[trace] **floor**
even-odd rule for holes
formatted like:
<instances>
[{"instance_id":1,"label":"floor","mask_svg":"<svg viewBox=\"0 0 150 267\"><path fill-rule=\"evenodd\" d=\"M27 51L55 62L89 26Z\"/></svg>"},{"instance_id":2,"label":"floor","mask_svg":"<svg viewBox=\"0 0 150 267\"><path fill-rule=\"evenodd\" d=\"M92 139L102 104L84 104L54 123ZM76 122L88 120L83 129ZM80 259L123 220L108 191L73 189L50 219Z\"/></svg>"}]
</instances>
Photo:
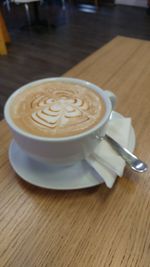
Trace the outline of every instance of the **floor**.
<instances>
[{"instance_id":1,"label":"floor","mask_svg":"<svg viewBox=\"0 0 150 267\"><path fill-rule=\"evenodd\" d=\"M85 10L85 6L67 6L66 10L62 10L57 6L52 9L45 7L41 7L41 18L46 18L49 22L49 28L43 29L44 28L24 29L21 26L26 23L26 19L23 6L12 6L10 14L5 8L4 12L5 16L12 40L12 41L8 48L8 56L0 56L0 118L3 119L3 107L9 95L20 86L28 82L38 79L46 77L58 76L62 74L72 67L98 48L102 46L116 36L119 35L143 39L150 40L150 16L146 15L146 10L142 8L119 6L109 7L103 6L96 10L89 8Z\"/></svg>"}]
</instances>

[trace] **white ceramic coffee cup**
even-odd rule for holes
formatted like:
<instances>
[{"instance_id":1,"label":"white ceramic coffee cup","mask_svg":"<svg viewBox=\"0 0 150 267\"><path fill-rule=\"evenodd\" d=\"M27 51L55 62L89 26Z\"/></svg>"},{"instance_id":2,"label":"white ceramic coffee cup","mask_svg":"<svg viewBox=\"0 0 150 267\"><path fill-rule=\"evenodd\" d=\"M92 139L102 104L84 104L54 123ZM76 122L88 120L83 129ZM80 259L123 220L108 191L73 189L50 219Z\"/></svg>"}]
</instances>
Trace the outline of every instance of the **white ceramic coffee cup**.
<instances>
[{"instance_id":1,"label":"white ceramic coffee cup","mask_svg":"<svg viewBox=\"0 0 150 267\"><path fill-rule=\"evenodd\" d=\"M96 136L103 137L106 132L106 127L110 117L113 108L116 101L116 97L112 92L103 90L99 87L87 81L71 78L59 77L61 78L50 78L44 79L29 83L17 90L10 96L5 105L4 112L5 119L11 130L13 137L18 145L32 158L38 161L46 163L53 164L67 165L72 164L85 158L92 153L97 145L97 140ZM22 129L15 125L10 115L10 104L16 95L21 91L28 90L28 88L48 81L60 81L79 84L84 86L90 89L95 91L100 94L106 106L106 111L103 117L98 124L89 130L73 136L58 138L41 137L30 134L22 130Z\"/></svg>"}]
</instances>

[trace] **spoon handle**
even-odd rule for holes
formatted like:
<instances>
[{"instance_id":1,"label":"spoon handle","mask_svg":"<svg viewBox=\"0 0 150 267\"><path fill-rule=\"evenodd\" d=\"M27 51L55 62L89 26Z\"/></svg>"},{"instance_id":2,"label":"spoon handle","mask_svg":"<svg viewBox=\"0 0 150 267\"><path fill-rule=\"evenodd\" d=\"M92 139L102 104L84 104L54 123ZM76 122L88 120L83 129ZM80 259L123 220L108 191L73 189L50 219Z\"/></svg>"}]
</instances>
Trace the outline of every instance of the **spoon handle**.
<instances>
[{"instance_id":1,"label":"spoon handle","mask_svg":"<svg viewBox=\"0 0 150 267\"><path fill-rule=\"evenodd\" d=\"M113 148L125 161L133 170L139 172L143 172L147 171L148 167L147 167L146 163L145 163L139 159L127 149L122 146L117 142L109 136L107 135L105 135L105 141L106 139Z\"/></svg>"}]
</instances>

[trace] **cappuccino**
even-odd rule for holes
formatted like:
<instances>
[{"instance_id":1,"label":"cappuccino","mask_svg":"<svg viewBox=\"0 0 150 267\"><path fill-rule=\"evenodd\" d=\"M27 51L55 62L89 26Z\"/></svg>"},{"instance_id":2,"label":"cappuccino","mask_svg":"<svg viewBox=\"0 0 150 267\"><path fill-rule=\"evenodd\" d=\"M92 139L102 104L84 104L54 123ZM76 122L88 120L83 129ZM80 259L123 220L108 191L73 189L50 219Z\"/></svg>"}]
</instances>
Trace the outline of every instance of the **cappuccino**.
<instances>
[{"instance_id":1,"label":"cappuccino","mask_svg":"<svg viewBox=\"0 0 150 267\"><path fill-rule=\"evenodd\" d=\"M32 86L20 91L12 100L10 106L10 115L13 121L19 128L28 133L37 136L55 138L59 138L63 137L72 136L82 133L92 128L98 124L101 120L106 112L106 108L105 103L100 94L93 90L92 90L85 86L75 83L59 81L46 81L39 84L32 85Z\"/></svg>"}]
</instances>

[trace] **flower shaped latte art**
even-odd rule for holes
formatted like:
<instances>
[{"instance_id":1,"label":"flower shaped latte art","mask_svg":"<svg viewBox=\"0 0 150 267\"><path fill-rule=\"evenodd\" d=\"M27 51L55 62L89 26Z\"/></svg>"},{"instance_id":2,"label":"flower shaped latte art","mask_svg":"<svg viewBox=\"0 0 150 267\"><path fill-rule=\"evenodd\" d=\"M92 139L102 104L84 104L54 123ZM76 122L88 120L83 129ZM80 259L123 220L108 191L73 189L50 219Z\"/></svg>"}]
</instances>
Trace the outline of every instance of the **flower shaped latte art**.
<instances>
[{"instance_id":1,"label":"flower shaped latte art","mask_svg":"<svg viewBox=\"0 0 150 267\"><path fill-rule=\"evenodd\" d=\"M87 121L91 118L91 116L89 110L89 105L88 100L84 100L77 97L75 97L68 95L70 96L58 96L54 99L47 96L38 96L32 101L31 106L31 107L33 111L31 115L33 121L40 126L52 128L52 129L57 128L69 126L78 125Z\"/></svg>"}]
</instances>

